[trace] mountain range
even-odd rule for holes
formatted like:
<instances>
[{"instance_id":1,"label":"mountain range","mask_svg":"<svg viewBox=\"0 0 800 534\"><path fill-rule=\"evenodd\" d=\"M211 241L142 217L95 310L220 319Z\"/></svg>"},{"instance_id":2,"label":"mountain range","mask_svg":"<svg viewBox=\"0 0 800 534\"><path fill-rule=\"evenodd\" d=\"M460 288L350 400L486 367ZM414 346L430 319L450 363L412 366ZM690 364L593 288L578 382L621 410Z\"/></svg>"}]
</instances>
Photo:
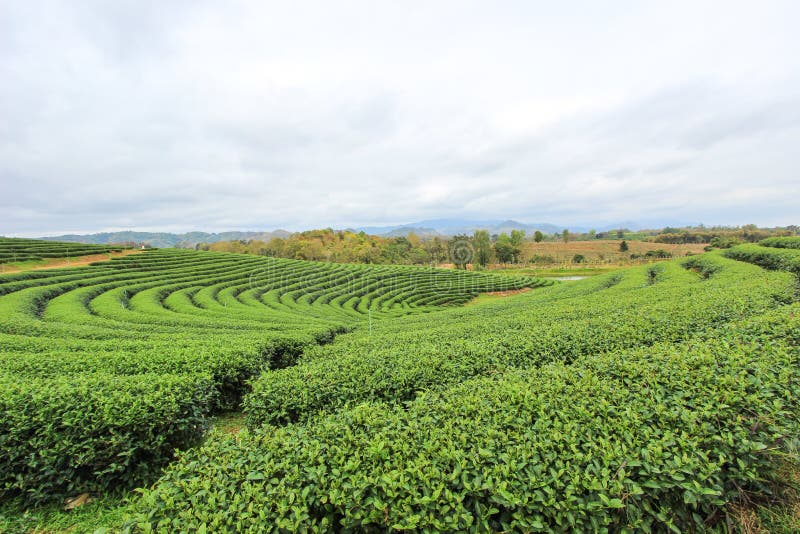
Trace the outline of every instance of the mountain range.
<instances>
[{"instance_id":1,"label":"mountain range","mask_svg":"<svg viewBox=\"0 0 800 534\"><path fill-rule=\"evenodd\" d=\"M94 244L140 243L159 248L192 248L199 243L210 243L222 241L243 240L255 240L268 241L274 237L285 238L292 234L284 230L277 230L273 231L236 231L216 233L209 233L197 231L179 234L173 233L124 231L116 232L109 232L81 235L73 234L40 238L44 240Z\"/></svg>"},{"instance_id":2,"label":"mountain range","mask_svg":"<svg viewBox=\"0 0 800 534\"><path fill-rule=\"evenodd\" d=\"M580 226L561 226L550 223L526 223L513 220L473 220L451 219L434 219L393 226L374 226L360 227L356 229L372 235L391 236L398 236L407 235L410 231L421 236L428 236L432 235L449 236L463 234L471 235L477 230L488 230L490 234L510 233L511 230L523 230L530 234L538 230L546 234L559 233L568 228L571 232L588 232L591 228ZM594 228L598 231L615 230L619 228L626 228L630 230L637 230L643 227L635 222L628 221Z\"/></svg>"},{"instance_id":3,"label":"mountain range","mask_svg":"<svg viewBox=\"0 0 800 534\"><path fill-rule=\"evenodd\" d=\"M235 231L211 233L197 231L180 233L124 231L99 233L82 235L76 234L42 237L43 240L96 244L129 243L141 243L160 248L192 248L197 244L236 240L255 240L268 241L273 238L285 238L293 233L279 229L272 231ZM587 232L590 228L579 226L560 226L549 223L525 223L513 220L432 219L399 225L385 226L368 226L352 228L349 230L362 231L368 234L389 237L405 236L412 232L421 237L440 236L444 237L462 234L472 235L476 230L488 230L490 234L509 233L513 230L524 230L528 235L538 230L548 234L560 233L566 228L573 232ZM625 228L636 230L643 227L633 222L615 224L594 228L598 231L604 231Z\"/></svg>"}]
</instances>

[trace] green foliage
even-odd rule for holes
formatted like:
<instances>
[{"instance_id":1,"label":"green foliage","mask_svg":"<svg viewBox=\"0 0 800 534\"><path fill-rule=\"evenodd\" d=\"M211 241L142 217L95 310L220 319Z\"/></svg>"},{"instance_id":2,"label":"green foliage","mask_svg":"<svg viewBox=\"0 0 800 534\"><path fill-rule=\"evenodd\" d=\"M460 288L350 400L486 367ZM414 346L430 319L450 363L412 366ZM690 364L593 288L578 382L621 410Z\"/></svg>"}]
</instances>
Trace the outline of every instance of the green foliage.
<instances>
[{"instance_id":1,"label":"green foliage","mask_svg":"<svg viewBox=\"0 0 800 534\"><path fill-rule=\"evenodd\" d=\"M792 298L793 278L783 273L768 273L756 267L709 255L704 261L718 270L716 275L704 280L676 262L645 266L587 280L575 285L563 285L522 295L515 301L438 313L434 322L428 317L378 324L371 335L359 330L339 337L334 344L307 350L296 366L264 374L255 382L243 405L250 425L279 424L305 420L317 413L364 401L404 402L414 398L420 390L442 388L478 375L494 373L512 367L531 367L554 361L569 362L582 355L612 351L664 341L678 341L695 332L772 307Z\"/></svg>"},{"instance_id":2,"label":"green foliage","mask_svg":"<svg viewBox=\"0 0 800 534\"><path fill-rule=\"evenodd\" d=\"M714 236L710 241L710 245L712 248L725 249L730 248L733 246L738 245L743 243L743 240L737 237L725 236Z\"/></svg>"},{"instance_id":3,"label":"green foliage","mask_svg":"<svg viewBox=\"0 0 800 534\"><path fill-rule=\"evenodd\" d=\"M475 250L475 260L478 265L484 267L491 261L493 253L491 239L487 230L476 230L472 240Z\"/></svg>"},{"instance_id":4,"label":"green foliage","mask_svg":"<svg viewBox=\"0 0 800 534\"><path fill-rule=\"evenodd\" d=\"M502 263L517 263L519 259L522 249L522 245L524 240L525 232L521 230L512 230L511 236L505 233L501 233L496 240L494 247L496 258Z\"/></svg>"},{"instance_id":5,"label":"green foliage","mask_svg":"<svg viewBox=\"0 0 800 534\"><path fill-rule=\"evenodd\" d=\"M290 367L309 346L328 343L337 335L363 324L366 314L378 319L428 313L440 307L464 303L482 292L514 289L540 284L535 279L401 266L376 267L319 263L210 252L162 250L124 257L82 268L24 272L0 277L0 451L0 497L21 498L30 504L59 499L62 495L133 487L151 481L178 448L188 447L203 435L211 411L237 407L249 381L264 370Z\"/></svg>"},{"instance_id":6,"label":"green foliage","mask_svg":"<svg viewBox=\"0 0 800 534\"><path fill-rule=\"evenodd\" d=\"M0 498L26 507L82 492L115 494L163 476L136 500L127 528L142 532L337 531L697 531L720 528L721 509L742 496L769 492L779 458L797 442L800 386L800 309L796 303L798 249L745 245L722 251L620 271L569 284L456 270L326 263L200 251L151 251L83 268L21 273L0 278ZM203 437L214 412L238 406L242 401L248 427L235 435L214 431L204 445L185 451ZM481 292L505 292L488 301L460 307ZM415 247L411 237L395 242L400 255ZM0 528L25 522L0 518ZM509 289L539 288L509 297ZM464 237L471 248L485 236Z\"/></svg>"},{"instance_id":7,"label":"green foliage","mask_svg":"<svg viewBox=\"0 0 800 534\"><path fill-rule=\"evenodd\" d=\"M724 255L730 258L755 264L767 269L788 271L796 273L800 276L800 250L793 247L776 248L772 246L764 246L747 244L734 247L724 251Z\"/></svg>"},{"instance_id":8,"label":"green foliage","mask_svg":"<svg viewBox=\"0 0 800 534\"><path fill-rule=\"evenodd\" d=\"M258 429L234 439L220 438L185 454L141 500L131 523L138 531L175 530L242 531L261 528L290 531L408 529L434 531L499 531L698 530L742 489L759 492L772 473L778 447L800 430L797 417L800 370L797 348L785 342L783 327L799 327L796 310L776 320L730 328L724 340L696 340L678 346L668 343L647 348L578 358L572 365L550 364L538 368L473 379L440 392L421 395L405 406L364 404L310 420L307 424Z\"/></svg>"},{"instance_id":9,"label":"green foliage","mask_svg":"<svg viewBox=\"0 0 800 534\"><path fill-rule=\"evenodd\" d=\"M70 243L43 241L30 239L0 237L0 264L41 260L53 258L64 258L114 252L118 252L131 247L108 245L91 245L76 243Z\"/></svg>"},{"instance_id":10,"label":"green foliage","mask_svg":"<svg viewBox=\"0 0 800 534\"><path fill-rule=\"evenodd\" d=\"M764 239L759 242L760 246L779 248L800 249L800 237L773 237L771 238Z\"/></svg>"},{"instance_id":11,"label":"green foliage","mask_svg":"<svg viewBox=\"0 0 800 534\"><path fill-rule=\"evenodd\" d=\"M45 379L24 379L0 374L0 411L4 414L0 422L0 495L22 495L27 502L37 503L83 492L109 491L120 485L130 487L147 482L172 458L175 448L184 448L196 442L205 430L204 417L215 393L211 380L204 376L136 375L118 377L94 373L73 377Z\"/></svg>"}]
</instances>

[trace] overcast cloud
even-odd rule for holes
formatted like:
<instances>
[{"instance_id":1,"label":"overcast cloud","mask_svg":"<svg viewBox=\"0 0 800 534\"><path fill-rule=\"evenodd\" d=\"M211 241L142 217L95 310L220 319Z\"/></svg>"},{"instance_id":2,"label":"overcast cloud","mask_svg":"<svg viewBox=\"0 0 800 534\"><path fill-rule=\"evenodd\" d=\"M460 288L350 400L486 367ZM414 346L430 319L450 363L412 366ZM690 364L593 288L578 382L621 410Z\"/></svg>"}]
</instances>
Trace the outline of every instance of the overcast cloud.
<instances>
[{"instance_id":1,"label":"overcast cloud","mask_svg":"<svg viewBox=\"0 0 800 534\"><path fill-rule=\"evenodd\" d=\"M453 217L599 225L623 220L777 225L800 224L800 3L792 1L645 2L421 1L376 2L22 1L0 1L0 235L37 235L124 229L167 231L339 227Z\"/></svg>"}]
</instances>

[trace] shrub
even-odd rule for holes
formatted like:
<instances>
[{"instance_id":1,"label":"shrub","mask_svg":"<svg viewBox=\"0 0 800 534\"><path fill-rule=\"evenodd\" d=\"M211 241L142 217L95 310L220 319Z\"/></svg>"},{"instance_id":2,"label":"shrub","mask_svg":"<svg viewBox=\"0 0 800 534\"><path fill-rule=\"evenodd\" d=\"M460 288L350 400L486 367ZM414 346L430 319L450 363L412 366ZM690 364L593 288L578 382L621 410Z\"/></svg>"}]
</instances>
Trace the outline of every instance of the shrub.
<instances>
[{"instance_id":1,"label":"shrub","mask_svg":"<svg viewBox=\"0 0 800 534\"><path fill-rule=\"evenodd\" d=\"M89 374L78 377L26 380L0 375L0 448L0 496L22 496L27 502L38 503L84 492L112 491L119 485L130 487L150 482L173 456L176 448L185 448L195 443L205 430L205 416L215 394L212 381L202 376L143 375L116 377Z\"/></svg>"},{"instance_id":2,"label":"shrub","mask_svg":"<svg viewBox=\"0 0 800 534\"><path fill-rule=\"evenodd\" d=\"M740 491L762 491L781 449L800 429L797 418L800 365L797 349L770 334L773 322L728 330L728 340L697 341L680 346L669 344L605 355L590 354L568 366L562 364L474 379L442 392L421 395L404 407L367 403L313 419L308 424L258 430L235 438L221 437L183 455L138 504L130 525L141 531L170 530L243 531L265 527L288 531L359 531L407 529L437 531L498 531L699 530L726 503L738 497ZM782 326L798 327L796 314L782 314Z\"/></svg>"}]
</instances>

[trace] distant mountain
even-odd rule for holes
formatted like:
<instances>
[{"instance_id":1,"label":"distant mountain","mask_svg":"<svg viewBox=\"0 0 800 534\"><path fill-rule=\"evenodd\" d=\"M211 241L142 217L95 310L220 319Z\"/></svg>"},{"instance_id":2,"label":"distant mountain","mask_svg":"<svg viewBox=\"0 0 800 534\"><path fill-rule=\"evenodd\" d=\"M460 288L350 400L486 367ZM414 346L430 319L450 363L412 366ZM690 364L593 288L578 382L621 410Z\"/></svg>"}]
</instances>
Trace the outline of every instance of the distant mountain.
<instances>
[{"instance_id":1,"label":"distant mountain","mask_svg":"<svg viewBox=\"0 0 800 534\"><path fill-rule=\"evenodd\" d=\"M401 237L413 233L422 238L428 238L436 236L446 237L461 234L471 235L477 230L488 230L490 234L509 233L513 230L524 230L529 236L538 230L546 234L561 233L565 228L573 232L587 232L591 227L577 226L561 226L549 223L525 223L514 220L433 219L399 225L387 226L368 226L355 228L354 232L363 231L368 234L386 237ZM236 240L255 240L268 241L274 237L285 238L293 233L283 230L277 230L269 232L247 231L238 231L214 233L198 232L190 232L181 234L127 231L98 233L86 235L65 235L40 238L45 240L95 244L141 243L160 248L192 248L198 243L209 243ZM613 225L609 225L594 227L598 232L625 228L635 231L644 227L634 222L629 221Z\"/></svg>"},{"instance_id":2,"label":"distant mountain","mask_svg":"<svg viewBox=\"0 0 800 534\"><path fill-rule=\"evenodd\" d=\"M545 233L555 233L560 232L565 228L547 223L524 223L512 220L481 220L477 221L456 219L435 219L394 226L382 226L362 227L357 229L373 235L390 236L406 235L410 232L423 236L432 235L450 236L460 234L471 234L478 230L488 230L491 234L508 233L512 230L524 230L529 233L539 230Z\"/></svg>"},{"instance_id":3,"label":"distant mountain","mask_svg":"<svg viewBox=\"0 0 800 534\"><path fill-rule=\"evenodd\" d=\"M479 220L457 219L434 219L393 226L377 226L363 227L356 229L373 235L388 236L397 236L406 235L410 232L424 236L424 234L430 235L451 236L459 234L471 235L477 230L488 230L490 234L509 233L513 230L523 230L529 235L538 230L546 234L561 233L565 228L572 232L585 233L594 228L597 232L608 231L624 228L634 231L646 228L661 227L656 225L646 226L633 221L626 221L613 224L596 226L574 225L559 225L541 222L535 223L527 223L514 220Z\"/></svg>"},{"instance_id":4,"label":"distant mountain","mask_svg":"<svg viewBox=\"0 0 800 534\"><path fill-rule=\"evenodd\" d=\"M409 226L395 229L383 234L372 234L375 235L381 235L385 237L405 237L412 233L422 238L430 238L438 236L442 236L442 234L432 228L417 227Z\"/></svg>"},{"instance_id":5,"label":"distant mountain","mask_svg":"<svg viewBox=\"0 0 800 534\"><path fill-rule=\"evenodd\" d=\"M236 240L258 240L267 241L275 237L284 238L292 234L288 231L282 230L277 230L270 232L223 232L219 233L191 232L181 234L126 231L100 233L85 235L65 235L40 238L44 240L93 244L142 243L159 248L192 248L198 243L207 243Z\"/></svg>"}]
</instances>

